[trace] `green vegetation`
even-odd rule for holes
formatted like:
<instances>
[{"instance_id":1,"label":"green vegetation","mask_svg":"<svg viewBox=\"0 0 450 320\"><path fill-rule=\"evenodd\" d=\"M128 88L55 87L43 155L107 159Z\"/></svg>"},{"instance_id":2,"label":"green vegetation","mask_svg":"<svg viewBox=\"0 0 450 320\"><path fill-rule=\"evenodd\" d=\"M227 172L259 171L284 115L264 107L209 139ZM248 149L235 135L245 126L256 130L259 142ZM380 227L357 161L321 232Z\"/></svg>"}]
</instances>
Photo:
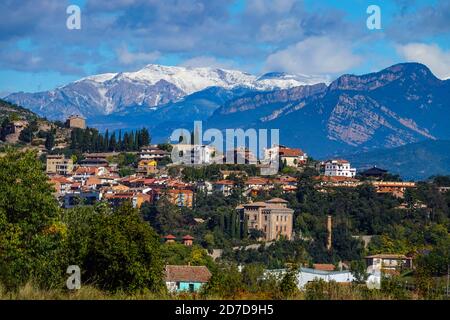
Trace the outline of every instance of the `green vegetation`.
<instances>
[{"instance_id":1,"label":"green vegetation","mask_svg":"<svg viewBox=\"0 0 450 320\"><path fill-rule=\"evenodd\" d=\"M108 129L104 134L100 134L97 130L92 128L82 129L76 128L72 130L70 140L70 149L75 150L79 150L82 152L90 152L135 151L139 150L143 146L150 144L150 135L147 129L145 128L136 131L125 132L123 136L120 131L117 139L115 131L110 135Z\"/></svg>"},{"instance_id":2,"label":"green vegetation","mask_svg":"<svg viewBox=\"0 0 450 320\"><path fill-rule=\"evenodd\" d=\"M63 288L66 279L65 270L70 265L81 266L83 282L111 292L122 291L136 292L141 291L160 292L165 290L162 280L163 262L161 258L159 237L149 225L144 223L139 213L128 203L114 210L103 204L92 207L78 207L72 210L61 211L56 200L53 196L53 191L33 152L22 153L10 151L0 159L0 282L7 291L15 291L32 281L40 289Z\"/></svg>"},{"instance_id":3,"label":"green vegetation","mask_svg":"<svg viewBox=\"0 0 450 320\"><path fill-rule=\"evenodd\" d=\"M298 173L298 192L286 194L277 189L260 195L252 200L266 200L274 196L283 197L295 211L294 226L296 236L293 241L281 239L268 246L262 244L251 249L235 248L258 243L246 234L253 230L246 230L235 210L236 206L244 201L240 187L230 196L197 192L193 209L177 207L163 196L155 206L145 205L138 211L128 203L114 209L102 201L92 206L80 206L67 210L60 209L35 153L8 149L0 161L0 297L76 299L86 297L102 299L111 298L174 298L291 299L441 299L450 258L450 192L442 193L438 188L449 181L444 177L436 177L407 192L403 200L377 193L371 186L365 185L355 188L336 188L323 193L316 185L312 172ZM369 291L364 284L365 276L363 258L366 254L381 253L413 254L415 258L415 270L382 280L382 290ZM168 295L163 280L163 268L165 264L206 265L214 276L198 295ZM348 261L358 281L348 286L318 281L311 282L302 293L296 288L294 274L297 266L309 266L313 263L331 263L336 265L342 261ZM82 272L83 290L72 294L65 290L66 270L69 265L79 265ZM179 238L187 234L194 236L194 245L190 248L179 243L163 244L162 235L173 234ZM326 219L329 214L333 219L332 250L326 248ZM263 273L268 268L289 268L288 272L278 279ZM123 165L133 164L137 160L131 155L124 154L119 157ZM372 240L367 249L355 236L372 235ZM215 261L208 255L212 249L223 249L221 258ZM244 267L238 273L238 265Z\"/></svg>"},{"instance_id":4,"label":"green vegetation","mask_svg":"<svg viewBox=\"0 0 450 320\"><path fill-rule=\"evenodd\" d=\"M27 120L31 120L39 118L38 116L31 111L22 107L21 107L0 99L0 123L2 123L6 118L8 121Z\"/></svg>"}]
</instances>

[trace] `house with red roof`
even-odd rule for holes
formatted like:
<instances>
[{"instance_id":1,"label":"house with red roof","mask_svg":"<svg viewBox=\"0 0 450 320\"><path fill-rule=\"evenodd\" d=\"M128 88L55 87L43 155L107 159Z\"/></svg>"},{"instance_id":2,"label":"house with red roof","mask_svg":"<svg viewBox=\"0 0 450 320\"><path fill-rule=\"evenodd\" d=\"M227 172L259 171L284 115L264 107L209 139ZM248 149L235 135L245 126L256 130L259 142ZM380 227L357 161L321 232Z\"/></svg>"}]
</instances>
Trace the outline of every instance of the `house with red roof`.
<instances>
[{"instance_id":1,"label":"house with red roof","mask_svg":"<svg viewBox=\"0 0 450 320\"><path fill-rule=\"evenodd\" d=\"M202 286L206 284L210 279L212 275L206 266L175 265L167 265L165 268L165 280L168 291L173 293L178 292L198 292Z\"/></svg>"}]
</instances>

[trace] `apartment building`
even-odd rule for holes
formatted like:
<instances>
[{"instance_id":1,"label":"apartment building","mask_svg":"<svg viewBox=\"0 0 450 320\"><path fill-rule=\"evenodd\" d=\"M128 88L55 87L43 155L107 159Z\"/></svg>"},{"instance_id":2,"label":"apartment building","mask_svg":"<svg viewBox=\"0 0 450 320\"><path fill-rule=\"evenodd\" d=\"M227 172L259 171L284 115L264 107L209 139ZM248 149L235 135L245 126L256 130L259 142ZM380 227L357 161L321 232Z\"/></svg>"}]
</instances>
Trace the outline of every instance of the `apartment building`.
<instances>
[{"instance_id":1,"label":"apartment building","mask_svg":"<svg viewBox=\"0 0 450 320\"><path fill-rule=\"evenodd\" d=\"M73 170L73 160L71 159L66 159L64 155L47 155L46 164L46 170L47 174L52 174L63 175L63 176L71 174Z\"/></svg>"},{"instance_id":2,"label":"apartment building","mask_svg":"<svg viewBox=\"0 0 450 320\"><path fill-rule=\"evenodd\" d=\"M340 160L342 159L338 160L329 160L325 162L325 176L342 177L347 177L354 178L356 175L356 169L351 167L350 163L346 160Z\"/></svg>"}]
</instances>

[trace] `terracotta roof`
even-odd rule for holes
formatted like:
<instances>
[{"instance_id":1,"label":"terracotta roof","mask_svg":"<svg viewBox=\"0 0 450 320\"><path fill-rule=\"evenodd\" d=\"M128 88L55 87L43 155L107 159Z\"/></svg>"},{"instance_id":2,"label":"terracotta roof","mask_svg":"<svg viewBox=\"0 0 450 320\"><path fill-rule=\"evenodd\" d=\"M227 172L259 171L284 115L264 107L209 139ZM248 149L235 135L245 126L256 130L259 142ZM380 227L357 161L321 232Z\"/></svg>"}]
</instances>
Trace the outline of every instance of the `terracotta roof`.
<instances>
[{"instance_id":1,"label":"terracotta roof","mask_svg":"<svg viewBox=\"0 0 450 320\"><path fill-rule=\"evenodd\" d=\"M324 271L333 271L335 270L335 266L332 264L313 264L314 269Z\"/></svg>"},{"instance_id":2,"label":"terracotta roof","mask_svg":"<svg viewBox=\"0 0 450 320\"><path fill-rule=\"evenodd\" d=\"M228 180L220 180L213 183L216 185L234 185L235 183L234 181Z\"/></svg>"},{"instance_id":3,"label":"terracotta roof","mask_svg":"<svg viewBox=\"0 0 450 320\"><path fill-rule=\"evenodd\" d=\"M62 176L55 176L53 177L49 180L53 183L67 184L71 184L72 182L66 178Z\"/></svg>"},{"instance_id":4,"label":"terracotta roof","mask_svg":"<svg viewBox=\"0 0 450 320\"><path fill-rule=\"evenodd\" d=\"M184 189L186 190L178 189L167 189L169 190L165 190L165 192L174 194L178 194L182 193L187 194L193 194L193 191L192 190Z\"/></svg>"},{"instance_id":5,"label":"terracotta roof","mask_svg":"<svg viewBox=\"0 0 450 320\"><path fill-rule=\"evenodd\" d=\"M194 237L190 236L191 235L187 235L182 238L184 240L194 240Z\"/></svg>"},{"instance_id":6,"label":"terracotta roof","mask_svg":"<svg viewBox=\"0 0 450 320\"><path fill-rule=\"evenodd\" d=\"M207 267L203 266L183 266L167 265L165 269L165 280L169 282L185 281L186 282L199 282L204 283L208 282L211 277L211 274Z\"/></svg>"},{"instance_id":7,"label":"terracotta roof","mask_svg":"<svg viewBox=\"0 0 450 320\"><path fill-rule=\"evenodd\" d=\"M259 184L264 185L269 183L269 179L266 178L252 177L245 181L245 184L249 185L254 184Z\"/></svg>"},{"instance_id":8,"label":"terracotta roof","mask_svg":"<svg viewBox=\"0 0 450 320\"><path fill-rule=\"evenodd\" d=\"M174 235L170 234L163 237L166 239L169 240L175 240L176 238Z\"/></svg>"},{"instance_id":9,"label":"terracotta roof","mask_svg":"<svg viewBox=\"0 0 450 320\"><path fill-rule=\"evenodd\" d=\"M289 157L298 157L304 155L304 154L301 149L297 149L285 148L281 147L280 146L279 151L280 156Z\"/></svg>"},{"instance_id":10,"label":"terracotta roof","mask_svg":"<svg viewBox=\"0 0 450 320\"><path fill-rule=\"evenodd\" d=\"M87 181L86 180L86 185L90 186L91 185L96 185L101 184L101 180L96 177L89 177Z\"/></svg>"},{"instance_id":11,"label":"terracotta roof","mask_svg":"<svg viewBox=\"0 0 450 320\"><path fill-rule=\"evenodd\" d=\"M79 167L75 170L75 174L85 174L83 173L90 174L96 174L98 170L96 167Z\"/></svg>"}]
</instances>

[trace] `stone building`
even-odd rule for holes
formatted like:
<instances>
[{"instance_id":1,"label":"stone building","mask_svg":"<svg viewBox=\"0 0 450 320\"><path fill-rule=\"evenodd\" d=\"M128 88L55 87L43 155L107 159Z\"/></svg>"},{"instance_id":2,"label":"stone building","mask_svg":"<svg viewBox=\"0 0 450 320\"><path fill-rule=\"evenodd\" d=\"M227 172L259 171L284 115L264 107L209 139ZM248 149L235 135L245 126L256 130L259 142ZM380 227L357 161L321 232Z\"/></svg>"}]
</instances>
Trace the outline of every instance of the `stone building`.
<instances>
[{"instance_id":1,"label":"stone building","mask_svg":"<svg viewBox=\"0 0 450 320\"><path fill-rule=\"evenodd\" d=\"M256 229L264 232L264 237L260 240L269 241L275 240L284 235L288 240L292 239L293 227L293 216L294 210L287 207L287 201L279 198L275 198L264 202L258 202L245 204L236 208L241 216L242 221L247 221L248 229Z\"/></svg>"},{"instance_id":2,"label":"stone building","mask_svg":"<svg viewBox=\"0 0 450 320\"><path fill-rule=\"evenodd\" d=\"M69 128L73 128L86 129L86 119L78 115L74 115L70 117L69 117L66 122L66 126Z\"/></svg>"}]
</instances>

